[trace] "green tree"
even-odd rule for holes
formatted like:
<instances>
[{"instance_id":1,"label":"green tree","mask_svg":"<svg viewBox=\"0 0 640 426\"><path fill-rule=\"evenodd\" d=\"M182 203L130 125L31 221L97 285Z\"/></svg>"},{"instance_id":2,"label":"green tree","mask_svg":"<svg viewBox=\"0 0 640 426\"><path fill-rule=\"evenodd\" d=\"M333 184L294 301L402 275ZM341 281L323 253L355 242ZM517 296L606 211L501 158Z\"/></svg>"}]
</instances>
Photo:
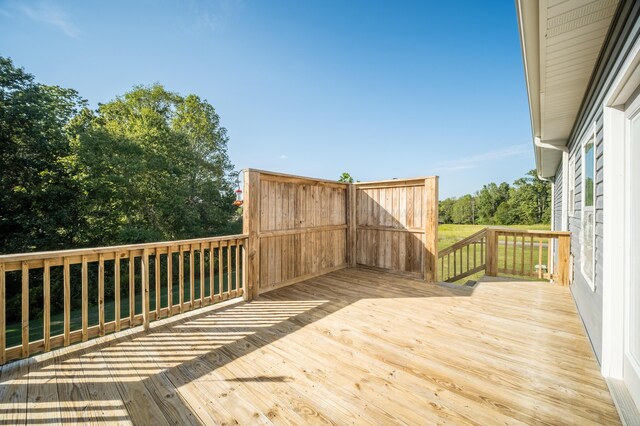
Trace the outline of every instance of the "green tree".
<instances>
[{"instance_id":1,"label":"green tree","mask_svg":"<svg viewBox=\"0 0 640 426\"><path fill-rule=\"evenodd\" d=\"M474 200L471 195L467 194L457 199L453 205L452 212L452 222L456 224L471 224L474 220L473 213L474 215L474 205L473 207Z\"/></svg>"},{"instance_id":2,"label":"green tree","mask_svg":"<svg viewBox=\"0 0 640 426\"><path fill-rule=\"evenodd\" d=\"M5 253L64 248L74 244L74 236L77 229L76 190L74 179L68 172L63 160L69 154L68 131L67 124L86 104L74 90L53 86L48 86L36 83L33 76L14 66L9 58L0 57L0 168L2 172L0 177L0 252Z\"/></svg>"},{"instance_id":3,"label":"green tree","mask_svg":"<svg viewBox=\"0 0 640 426\"><path fill-rule=\"evenodd\" d=\"M228 138L213 107L193 94L183 97L168 91L158 84L148 87L137 87L123 96L100 106L95 113L85 112L77 117L72 124L74 132L73 153L68 162L79 182L84 196L81 207L84 224L82 228L82 244L97 245L192 238L226 233L231 230L230 220L236 210L233 206L234 195L230 174L232 170L226 151Z\"/></svg>"},{"instance_id":4,"label":"green tree","mask_svg":"<svg viewBox=\"0 0 640 426\"><path fill-rule=\"evenodd\" d=\"M550 206L551 198L551 183L538 178L535 170L530 170L526 176L515 181L513 185L513 190L510 197L510 204L518 209L520 218L519 223L526 224L550 223L550 216L551 210Z\"/></svg>"},{"instance_id":5,"label":"green tree","mask_svg":"<svg viewBox=\"0 0 640 426\"><path fill-rule=\"evenodd\" d=\"M353 183L354 181L353 177L348 173L347 172L343 172L339 178L338 181L341 182L349 183Z\"/></svg>"},{"instance_id":6,"label":"green tree","mask_svg":"<svg viewBox=\"0 0 640 426\"><path fill-rule=\"evenodd\" d=\"M455 205L456 199L455 197L450 197L439 202L439 222L447 224L453 223L453 206Z\"/></svg>"},{"instance_id":7,"label":"green tree","mask_svg":"<svg viewBox=\"0 0 640 426\"><path fill-rule=\"evenodd\" d=\"M509 194L510 186L504 182L498 185L492 182L483 186L481 190L476 193L476 208L478 219L478 223L489 224L495 223L495 219L494 217L499 206L509 199Z\"/></svg>"}]
</instances>

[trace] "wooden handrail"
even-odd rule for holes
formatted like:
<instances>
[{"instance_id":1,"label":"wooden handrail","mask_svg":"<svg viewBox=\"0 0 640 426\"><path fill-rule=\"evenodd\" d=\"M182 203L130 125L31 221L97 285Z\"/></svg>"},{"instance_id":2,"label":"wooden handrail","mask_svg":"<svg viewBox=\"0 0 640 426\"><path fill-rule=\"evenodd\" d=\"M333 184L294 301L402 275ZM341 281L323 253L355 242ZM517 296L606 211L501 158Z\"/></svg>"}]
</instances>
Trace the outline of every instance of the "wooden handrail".
<instances>
[{"instance_id":1,"label":"wooden handrail","mask_svg":"<svg viewBox=\"0 0 640 426\"><path fill-rule=\"evenodd\" d=\"M504 227L487 227L465 238L442 250L439 255L440 277L443 281L456 281L484 270L488 276L496 276L502 274L513 276L527 276L540 279L548 279L556 282L561 285L569 285L570 237L572 233L564 231L527 230ZM552 259L550 248L554 240L558 242L557 251L558 255L557 262ZM481 259L478 265L478 255Z\"/></svg>"},{"instance_id":2,"label":"wooden handrail","mask_svg":"<svg viewBox=\"0 0 640 426\"><path fill-rule=\"evenodd\" d=\"M440 267L439 275L441 280L449 282L454 282L479 272L486 268L486 243L487 227L465 238L442 250L438 256ZM451 261L453 256L453 265ZM453 266L453 273L451 267Z\"/></svg>"},{"instance_id":3,"label":"wooden handrail","mask_svg":"<svg viewBox=\"0 0 640 426\"><path fill-rule=\"evenodd\" d=\"M477 241L485 236L488 228L483 228L483 229L463 239L458 241L452 245L440 251L439 256L440 258L445 256L454 251L465 246L471 242Z\"/></svg>"},{"instance_id":4,"label":"wooden handrail","mask_svg":"<svg viewBox=\"0 0 640 426\"><path fill-rule=\"evenodd\" d=\"M567 286L569 282L570 243L571 233L564 231L523 230L519 229L498 227L489 227L487 231L487 260L486 274L493 277L502 274L514 276L525 276L553 281L560 285ZM557 262L552 257L551 247L554 241L557 241Z\"/></svg>"},{"instance_id":5,"label":"wooden handrail","mask_svg":"<svg viewBox=\"0 0 640 426\"><path fill-rule=\"evenodd\" d=\"M150 322L169 316L242 295L245 289L244 278L246 234L117 246L6 255L0 256L0 364L30 355L138 325L148 329ZM8 282L21 288L21 337L21 343L8 346L7 341L6 291ZM35 280L42 280L43 298L42 339L30 340L29 291ZM72 327L71 308L71 285L76 281L81 287L81 326ZM105 281L113 284L113 302L114 321L105 322ZM51 305L63 306L61 334L51 335ZM127 265L128 294L123 301L129 312L123 318L121 307L121 267ZM97 292L97 325L89 326L89 292ZM63 284L60 292L51 292L54 271L57 282ZM178 299L174 300L175 279L173 274L178 271ZM136 311L136 291L141 291L142 306ZM178 269L173 265L177 253ZM161 294L166 292L166 301L162 301ZM186 278L189 286L184 286ZM156 303L150 306L150 300ZM199 264L196 269L196 258Z\"/></svg>"}]
</instances>

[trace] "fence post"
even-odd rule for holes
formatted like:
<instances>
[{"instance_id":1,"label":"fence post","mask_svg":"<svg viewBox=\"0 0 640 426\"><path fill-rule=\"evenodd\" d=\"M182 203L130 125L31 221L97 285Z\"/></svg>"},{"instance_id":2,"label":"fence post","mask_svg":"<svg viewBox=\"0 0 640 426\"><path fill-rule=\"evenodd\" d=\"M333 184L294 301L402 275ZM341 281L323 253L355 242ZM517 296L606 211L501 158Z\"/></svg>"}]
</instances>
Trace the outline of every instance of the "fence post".
<instances>
[{"instance_id":1,"label":"fence post","mask_svg":"<svg viewBox=\"0 0 640 426\"><path fill-rule=\"evenodd\" d=\"M348 263L349 267L356 267L357 251L356 219L357 191L357 187L352 183L348 185L346 201L347 199L347 213L348 211L347 220L348 227L347 236Z\"/></svg>"},{"instance_id":2,"label":"fence post","mask_svg":"<svg viewBox=\"0 0 640 426\"><path fill-rule=\"evenodd\" d=\"M570 235L562 235L558 237L558 272L557 270L558 285L565 286L569 285L569 273L570 251Z\"/></svg>"},{"instance_id":3,"label":"fence post","mask_svg":"<svg viewBox=\"0 0 640 426\"><path fill-rule=\"evenodd\" d=\"M438 177L434 176L425 179L425 191L426 201L425 205L426 211L424 248L424 280L428 283L435 283L437 279L438 247Z\"/></svg>"},{"instance_id":4,"label":"fence post","mask_svg":"<svg viewBox=\"0 0 640 426\"><path fill-rule=\"evenodd\" d=\"M244 191L243 214L243 233L248 235L245 256L245 263L242 268L245 272L244 293L245 300L249 301L259 295L260 274L260 239L259 235L260 225L260 173L249 169L244 171Z\"/></svg>"},{"instance_id":5,"label":"fence post","mask_svg":"<svg viewBox=\"0 0 640 426\"><path fill-rule=\"evenodd\" d=\"M486 248L486 257L485 255L486 267L485 274L488 276L497 276L498 262L498 236L496 230L491 228L487 228L486 241L487 241Z\"/></svg>"}]
</instances>

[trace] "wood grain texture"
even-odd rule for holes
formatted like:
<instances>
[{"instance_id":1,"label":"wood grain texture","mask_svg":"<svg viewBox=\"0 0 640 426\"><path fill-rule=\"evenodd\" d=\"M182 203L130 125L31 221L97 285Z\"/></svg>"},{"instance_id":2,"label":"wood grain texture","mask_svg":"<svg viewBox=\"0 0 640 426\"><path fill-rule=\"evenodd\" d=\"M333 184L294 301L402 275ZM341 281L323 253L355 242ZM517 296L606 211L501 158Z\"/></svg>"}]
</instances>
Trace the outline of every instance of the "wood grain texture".
<instances>
[{"instance_id":1,"label":"wood grain texture","mask_svg":"<svg viewBox=\"0 0 640 426\"><path fill-rule=\"evenodd\" d=\"M337 271L267 293L251 303L234 303L223 308L211 307L155 323L147 334L127 329L119 337L105 336L76 348L7 364L0 373L0 416L5 424L51 422L109 424L117 423L150 424L443 424L462 425L495 424L542 424L617 425L620 421L567 288L540 282L521 282L497 278L483 280L473 289L426 285L424 281L356 268Z\"/></svg>"},{"instance_id":2,"label":"wood grain texture","mask_svg":"<svg viewBox=\"0 0 640 426\"><path fill-rule=\"evenodd\" d=\"M261 278L255 281L259 288L254 288L254 296L286 285L290 285L306 278L346 266L348 262L348 194L349 184L315 179L300 178L272 173L245 172L245 195L249 200L244 212L245 233L249 233L250 244L256 245L256 267L259 271L254 271L250 260L248 274L257 274Z\"/></svg>"},{"instance_id":3,"label":"wood grain texture","mask_svg":"<svg viewBox=\"0 0 640 426\"><path fill-rule=\"evenodd\" d=\"M356 264L375 267L397 272L414 274L431 282L435 281L438 261L437 244L437 177L415 179L397 180L354 184L356 191L355 219L356 223Z\"/></svg>"}]
</instances>

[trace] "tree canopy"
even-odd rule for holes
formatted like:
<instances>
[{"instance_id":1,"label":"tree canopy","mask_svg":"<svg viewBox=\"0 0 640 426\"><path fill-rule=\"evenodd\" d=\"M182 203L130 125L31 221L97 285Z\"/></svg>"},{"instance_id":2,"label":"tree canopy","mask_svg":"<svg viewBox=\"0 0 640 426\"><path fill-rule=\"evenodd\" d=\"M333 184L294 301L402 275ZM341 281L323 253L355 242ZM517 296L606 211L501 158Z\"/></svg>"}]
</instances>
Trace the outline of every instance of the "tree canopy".
<instances>
[{"instance_id":1,"label":"tree canopy","mask_svg":"<svg viewBox=\"0 0 640 426\"><path fill-rule=\"evenodd\" d=\"M551 197L551 184L538 178L535 170L531 170L523 177L517 180L511 185L505 182L499 184L491 183L485 185L473 195L469 194L457 198L453 197L440 201L439 205L440 209L439 216L441 221L445 223L465 224L478 223L491 225L532 224L549 223L551 215L550 201Z\"/></svg>"},{"instance_id":2,"label":"tree canopy","mask_svg":"<svg viewBox=\"0 0 640 426\"><path fill-rule=\"evenodd\" d=\"M15 67L10 59L0 57L0 166L3 170L0 181L0 252L5 253L166 240L234 233L239 227L234 221L233 168L227 155L228 136L213 106L195 95L180 96L159 85L133 87L131 91L91 110L75 90L39 84L23 69Z\"/></svg>"}]
</instances>

